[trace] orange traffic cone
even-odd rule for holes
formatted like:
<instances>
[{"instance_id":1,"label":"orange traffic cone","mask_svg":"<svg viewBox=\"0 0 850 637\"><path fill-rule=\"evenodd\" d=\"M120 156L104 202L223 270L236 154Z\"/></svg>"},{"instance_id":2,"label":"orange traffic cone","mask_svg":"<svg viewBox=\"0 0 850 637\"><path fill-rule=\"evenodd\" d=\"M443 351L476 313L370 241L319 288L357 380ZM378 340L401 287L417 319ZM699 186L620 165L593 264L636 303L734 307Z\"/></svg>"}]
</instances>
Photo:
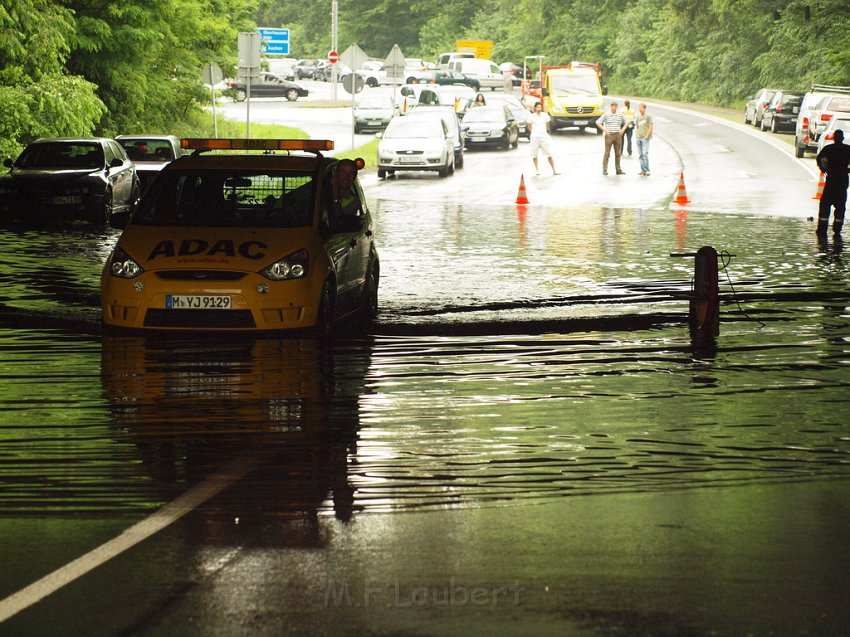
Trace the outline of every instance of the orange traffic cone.
<instances>
[{"instance_id":1,"label":"orange traffic cone","mask_svg":"<svg viewBox=\"0 0 850 637\"><path fill-rule=\"evenodd\" d=\"M529 202L526 193L526 189L524 181L524 175L521 175L521 178L517 198L515 204L528 204Z\"/></svg>"},{"instance_id":2,"label":"orange traffic cone","mask_svg":"<svg viewBox=\"0 0 850 637\"><path fill-rule=\"evenodd\" d=\"M674 200L676 204L682 204L689 203L690 199L688 198L684 182L683 172L681 172L680 177L677 188L677 194Z\"/></svg>"},{"instance_id":3,"label":"orange traffic cone","mask_svg":"<svg viewBox=\"0 0 850 637\"><path fill-rule=\"evenodd\" d=\"M811 198L817 200L821 200L825 185L825 176L823 170L820 173L816 194Z\"/></svg>"}]
</instances>

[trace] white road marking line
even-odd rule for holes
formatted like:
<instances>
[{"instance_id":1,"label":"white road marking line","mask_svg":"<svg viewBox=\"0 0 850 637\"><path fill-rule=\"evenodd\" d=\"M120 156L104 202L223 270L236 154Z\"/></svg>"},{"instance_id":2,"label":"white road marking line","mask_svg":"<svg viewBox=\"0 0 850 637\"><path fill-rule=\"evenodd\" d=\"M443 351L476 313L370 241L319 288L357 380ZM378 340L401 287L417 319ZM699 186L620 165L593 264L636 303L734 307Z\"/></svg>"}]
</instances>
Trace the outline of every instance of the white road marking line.
<instances>
[{"instance_id":1,"label":"white road marking line","mask_svg":"<svg viewBox=\"0 0 850 637\"><path fill-rule=\"evenodd\" d=\"M0 601L0 623L5 621L91 571L170 525L243 477L259 465L261 461L271 455L271 450L260 454L240 457L152 515L124 531L118 536L15 593Z\"/></svg>"}]
</instances>

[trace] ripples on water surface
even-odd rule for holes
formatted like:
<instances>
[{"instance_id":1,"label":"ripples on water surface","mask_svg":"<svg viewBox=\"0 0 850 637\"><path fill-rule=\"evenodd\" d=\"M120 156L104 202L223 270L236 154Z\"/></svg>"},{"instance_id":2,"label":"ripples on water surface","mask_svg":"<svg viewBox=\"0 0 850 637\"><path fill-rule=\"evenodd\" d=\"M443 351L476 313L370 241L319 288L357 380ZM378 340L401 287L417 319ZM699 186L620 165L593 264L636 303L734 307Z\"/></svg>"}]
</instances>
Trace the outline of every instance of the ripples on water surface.
<instances>
[{"instance_id":1,"label":"ripples on water surface","mask_svg":"<svg viewBox=\"0 0 850 637\"><path fill-rule=\"evenodd\" d=\"M100 336L97 286L100 266L115 236L4 232L0 267L5 327L0 333L0 498L5 512L137 511L155 508L238 455L273 448L277 458L250 483L278 511L353 512L534 501L568 495L680 488L756 481L846 477L849 460L847 256L833 241L818 247L807 223L792 219L697 215L673 211L490 210L392 204L379 205L383 317L370 337L351 333L325 348L310 339L153 339ZM707 244L737 254L728 269L741 309L725 283L721 333L716 348L695 348L684 325L692 260L668 256ZM568 318L618 317L602 329L571 330ZM528 327L525 334L497 327ZM43 328L54 321L62 330Z\"/></svg>"}]
</instances>

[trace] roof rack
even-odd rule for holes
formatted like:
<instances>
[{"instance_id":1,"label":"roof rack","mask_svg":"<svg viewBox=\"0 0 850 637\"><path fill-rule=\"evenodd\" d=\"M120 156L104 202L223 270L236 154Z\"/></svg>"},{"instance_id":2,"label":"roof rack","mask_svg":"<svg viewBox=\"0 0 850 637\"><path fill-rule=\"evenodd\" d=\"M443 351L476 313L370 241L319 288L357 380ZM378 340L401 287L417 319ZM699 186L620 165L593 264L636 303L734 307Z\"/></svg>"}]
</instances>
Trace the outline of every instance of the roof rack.
<instances>
[{"instance_id":1,"label":"roof rack","mask_svg":"<svg viewBox=\"0 0 850 637\"><path fill-rule=\"evenodd\" d=\"M850 86L838 86L819 84L813 83L811 86L811 91L816 92L822 92L837 93L850 94Z\"/></svg>"}]
</instances>

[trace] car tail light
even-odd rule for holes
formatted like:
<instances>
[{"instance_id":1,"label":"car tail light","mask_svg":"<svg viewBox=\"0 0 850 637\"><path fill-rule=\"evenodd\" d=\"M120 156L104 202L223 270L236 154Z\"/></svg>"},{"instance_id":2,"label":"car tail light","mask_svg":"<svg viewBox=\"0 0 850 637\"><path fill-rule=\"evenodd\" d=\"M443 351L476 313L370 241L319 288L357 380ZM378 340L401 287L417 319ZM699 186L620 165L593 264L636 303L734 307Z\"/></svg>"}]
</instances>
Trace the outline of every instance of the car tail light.
<instances>
[{"instance_id":1,"label":"car tail light","mask_svg":"<svg viewBox=\"0 0 850 637\"><path fill-rule=\"evenodd\" d=\"M808 129L809 123L809 119L806 115L802 120L802 126L804 129Z\"/></svg>"},{"instance_id":2,"label":"car tail light","mask_svg":"<svg viewBox=\"0 0 850 637\"><path fill-rule=\"evenodd\" d=\"M783 108L781 103L777 105L775 111L777 113L782 112Z\"/></svg>"},{"instance_id":3,"label":"car tail light","mask_svg":"<svg viewBox=\"0 0 850 637\"><path fill-rule=\"evenodd\" d=\"M834 133L835 132L831 131L827 133L826 133L824 137L825 140L830 141L834 139Z\"/></svg>"},{"instance_id":4,"label":"car tail light","mask_svg":"<svg viewBox=\"0 0 850 637\"><path fill-rule=\"evenodd\" d=\"M822 113L820 117L821 121L824 122L828 122L832 117L832 115L827 113Z\"/></svg>"}]
</instances>

